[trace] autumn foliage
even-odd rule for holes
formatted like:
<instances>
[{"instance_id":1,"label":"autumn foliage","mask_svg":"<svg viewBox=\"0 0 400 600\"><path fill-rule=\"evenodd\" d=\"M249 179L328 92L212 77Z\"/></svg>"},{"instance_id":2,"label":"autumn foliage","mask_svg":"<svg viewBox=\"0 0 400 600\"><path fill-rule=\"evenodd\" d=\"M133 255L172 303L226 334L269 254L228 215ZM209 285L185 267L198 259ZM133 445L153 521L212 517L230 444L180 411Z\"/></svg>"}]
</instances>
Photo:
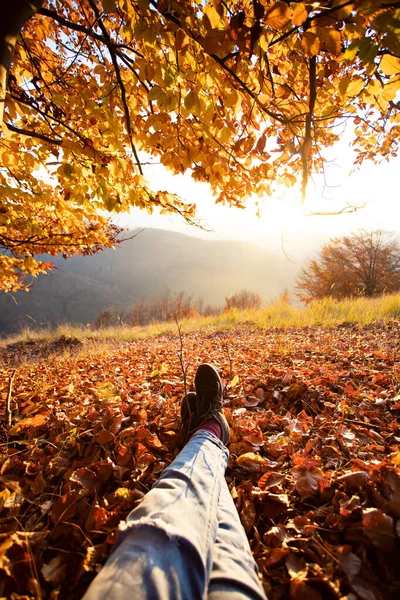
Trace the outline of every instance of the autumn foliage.
<instances>
[{"instance_id":1,"label":"autumn foliage","mask_svg":"<svg viewBox=\"0 0 400 600\"><path fill-rule=\"evenodd\" d=\"M115 307L110 307L103 311L97 316L92 325L96 329L117 326L142 326L152 323L169 322L177 320L186 319L199 314L207 314L207 310L212 310L211 307L204 307L203 302L199 301L194 301L193 297L184 291L174 294L167 289L162 291L155 298L139 299L132 305L125 309L119 309Z\"/></svg>"},{"instance_id":2,"label":"autumn foliage","mask_svg":"<svg viewBox=\"0 0 400 600\"><path fill-rule=\"evenodd\" d=\"M262 302L261 298L258 293L243 289L239 292L225 298L225 312L233 309L243 310L252 309L257 309L261 308Z\"/></svg>"},{"instance_id":3,"label":"autumn foliage","mask_svg":"<svg viewBox=\"0 0 400 600\"><path fill-rule=\"evenodd\" d=\"M349 236L333 239L323 247L318 258L310 260L301 271L297 281L297 294L301 300L307 302L325 297L330 297L338 299L357 296L364 296L371 297L394 292L400 290L400 245L391 233L380 230L372 231L360 230Z\"/></svg>"},{"instance_id":4,"label":"autumn foliage","mask_svg":"<svg viewBox=\"0 0 400 600\"><path fill-rule=\"evenodd\" d=\"M399 396L400 364L396 352L400 331L400 321L363 326L347 324L335 328L262 329L246 326L231 331L187 334L183 336L185 365L189 360L188 380L191 384L198 364L205 361L215 363L225 380L225 409L231 429L230 458L226 477L260 571L269 600L341 600L396 600L400 594L398 567L400 559L400 453ZM4 350L0 376L1 408L11 399L12 426L1 426L0 520L0 593L1 597L79 599L112 549L119 522L137 505L165 467L176 456L180 401L184 390L177 335L123 344L90 347L73 338L61 338L50 343L30 342L9 346Z\"/></svg>"},{"instance_id":5,"label":"autumn foliage","mask_svg":"<svg viewBox=\"0 0 400 600\"><path fill-rule=\"evenodd\" d=\"M400 85L399 3L386 0L323 0L319 2L286 2L279 0L172 2L165 0L84 0L78 3L65 0L16 0L2 4L0 24L0 114L3 130L0 142L0 287L7 291L24 285L24 276L49 270L52 262L39 260L37 254L90 253L115 242L115 231L108 225L105 211L125 212L134 206L148 210L175 211L192 221L196 206L163 190L151 189L146 178L148 157L156 157L175 174L190 171L195 180L209 183L217 201L243 208L249 194L270 195L278 185L300 185L305 194L309 174L323 170L324 150L338 140L337 125L347 119L353 120L352 141L357 163L396 156L399 132L397 93Z\"/></svg>"}]
</instances>

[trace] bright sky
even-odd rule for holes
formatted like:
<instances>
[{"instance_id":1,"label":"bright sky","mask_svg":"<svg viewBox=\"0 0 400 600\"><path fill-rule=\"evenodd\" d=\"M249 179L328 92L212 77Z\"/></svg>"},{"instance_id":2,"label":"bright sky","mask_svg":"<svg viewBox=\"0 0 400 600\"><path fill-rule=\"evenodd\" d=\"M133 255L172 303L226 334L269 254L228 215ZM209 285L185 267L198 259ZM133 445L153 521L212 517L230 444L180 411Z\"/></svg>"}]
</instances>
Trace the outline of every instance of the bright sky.
<instances>
[{"instance_id":1,"label":"bright sky","mask_svg":"<svg viewBox=\"0 0 400 600\"><path fill-rule=\"evenodd\" d=\"M366 162L359 171L349 176L352 166L352 153L346 141L342 140L331 152L331 159L325 171L328 187L323 188L310 180L306 202L301 207L299 190L283 188L277 196L264 198L260 219L256 217L254 201L249 199L247 208L243 210L216 205L207 184L194 182L188 173L184 175L173 175L161 165L146 166L146 174L153 188L177 193L189 202L196 201L200 223L213 231L205 234L197 228L186 225L179 216L149 215L143 211L133 210L130 215L121 216L119 223L131 228L138 227L152 227L176 230L191 235L213 239L242 239L262 245L273 246L284 237L288 242L298 234L319 233L330 237L339 236L360 228L373 229L400 230L400 205L399 190L400 156L377 166ZM313 212L332 212L344 210L346 206L364 206L355 212L345 214L324 216L309 214ZM323 184L321 177L317 184Z\"/></svg>"}]
</instances>

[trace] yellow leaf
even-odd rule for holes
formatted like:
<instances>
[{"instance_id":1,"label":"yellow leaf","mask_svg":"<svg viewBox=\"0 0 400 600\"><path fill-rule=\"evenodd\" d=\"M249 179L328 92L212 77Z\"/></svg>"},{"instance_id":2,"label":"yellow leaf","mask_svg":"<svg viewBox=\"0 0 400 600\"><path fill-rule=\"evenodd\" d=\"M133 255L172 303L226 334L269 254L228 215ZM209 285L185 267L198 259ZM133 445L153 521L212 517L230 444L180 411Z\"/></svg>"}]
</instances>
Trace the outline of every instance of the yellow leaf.
<instances>
[{"instance_id":1,"label":"yellow leaf","mask_svg":"<svg viewBox=\"0 0 400 600\"><path fill-rule=\"evenodd\" d=\"M225 126L226 127L223 127L219 135L219 139L224 142L226 142L230 140L232 134L230 129L229 128Z\"/></svg>"},{"instance_id":2,"label":"yellow leaf","mask_svg":"<svg viewBox=\"0 0 400 600\"><path fill-rule=\"evenodd\" d=\"M150 100L158 100L164 93L162 89L158 86L153 86L150 90L148 94L149 101Z\"/></svg>"},{"instance_id":3,"label":"yellow leaf","mask_svg":"<svg viewBox=\"0 0 400 600\"><path fill-rule=\"evenodd\" d=\"M365 81L361 79L357 79L350 82L345 93L346 95L347 96L354 97L358 95L360 93L364 86Z\"/></svg>"},{"instance_id":4,"label":"yellow leaf","mask_svg":"<svg viewBox=\"0 0 400 600\"><path fill-rule=\"evenodd\" d=\"M346 49L343 58L346 60L353 60L356 56L359 49L359 40L355 40Z\"/></svg>"},{"instance_id":5,"label":"yellow leaf","mask_svg":"<svg viewBox=\"0 0 400 600\"><path fill-rule=\"evenodd\" d=\"M388 76L398 74L400 73L400 59L396 57L392 56L388 54L384 54L380 63L380 69L384 74Z\"/></svg>"},{"instance_id":6,"label":"yellow leaf","mask_svg":"<svg viewBox=\"0 0 400 600\"><path fill-rule=\"evenodd\" d=\"M115 490L114 495L117 500L125 502L131 502L133 498L133 492L129 489L125 487L120 487Z\"/></svg>"},{"instance_id":7,"label":"yellow leaf","mask_svg":"<svg viewBox=\"0 0 400 600\"><path fill-rule=\"evenodd\" d=\"M314 56L319 54L320 50L320 40L318 36L314 33L310 31L306 31L302 38L301 43L304 49L310 56Z\"/></svg>"},{"instance_id":8,"label":"yellow leaf","mask_svg":"<svg viewBox=\"0 0 400 600\"><path fill-rule=\"evenodd\" d=\"M265 466L269 465L269 460L253 452L249 452L241 455L235 460L238 466L251 470L257 471L262 469Z\"/></svg>"},{"instance_id":9,"label":"yellow leaf","mask_svg":"<svg viewBox=\"0 0 400 600\"><path fill-rule=\"evenodd\" d=\"M336 55L340 54L342 49L341 38L340 32L332 28L315 27L315 31L320 41L320 45L321 49Z\"/></svg>"},{"instance_id":10,"label":"yellow leaf","mask_svg":"<svg viewBox=\"0 0 400 600\"><path fill-rule=\"evenodd\" d=\"M304 4L304 3L300 2L302 3L297 4L293 11L292 22L295 26L299 26L302 25L307 18L308 17L308 13Z\"/></svg>"},{"instance_id":11,"label":"yellow leaf","mask_svg":"<svg viewBox=\"0 0 400 600\"><path fill-rule=\"evenodd\" d=\"M388 101L394 100L400 87L400 78L391 81L389 84L385 85L382 94L383 98L384 98Z\"/></svg>"},{"instance_id":12,"label":"yellow leaf","mask_svg":"<svg viewBox=\"0 0 400 600\"><path fill-rule=\"evenodd\" d=\"M206 5L204 9L204 11L208 18L212 27L217 28L220 22L221 18L220 14L218 12L214 6Z\"/></svg>"},{"instance_id":13,"label":"yellow leaf","mask_svg":"<svg viewBox=\"0 0 400 600\"><path fill-rule=\"evenodd\" d=\"M155 371L154 369L150 375L150 378L153 378L160 374L160 373L159 369L155 369Z\"/></svg>"},{"instance_id":14,"label":"yellow leaf","mask_svg":"<svg viewBox=\"0 0 400 600\"><path fill-rule=\"evenodd\" d=\"M396 464L396 465L400 465L400 452L399 450L396 454L392 454L390 457L392 462Z\"/></svg>"},{"instance_id":15,"label":"yellow leaf","mask_svg":"<svg viewBox=\"0 0 400 600\"><path fill-rule=\"evenodd\" d=\"M289 173L286 173L279 178L279 182L287 187L290 187L295 184L297 180L295 176L293 174Z\"/></svg>"},{"instance_id":16,"label":"yellow leaf","mask_svg":"<svg viewBox=\"0 0 400 600\"><path fill-rule=\"evenodd\" d=\"M8 499L11 496L11 492L7 489L9 488L5 488L1 493L0 491L0 511L2 510L6 503Z\"/></svg>"},{"instance_id":17,"label":"yellow leaf","mask_svg":"<svg viewBox=\"0 0 400 600\"><path fill-rule=\"evenodd\" d=\"M184 101L185 108L193 114L197 114L200 110L200 102L198 96L195 92L191 91L186 97Z\"/></svg>"},{"instance_id":18,"label":"yellow leaf","mask_svg":"<svg viewBox=\"0 0 400 600\"><path fill-rule=\"evenodd\" d=\"M230 384L230 387L234 387L238 384L239 380L239 376L237 375L235 375L232 380Z\"/></svg>"}]
</instances>

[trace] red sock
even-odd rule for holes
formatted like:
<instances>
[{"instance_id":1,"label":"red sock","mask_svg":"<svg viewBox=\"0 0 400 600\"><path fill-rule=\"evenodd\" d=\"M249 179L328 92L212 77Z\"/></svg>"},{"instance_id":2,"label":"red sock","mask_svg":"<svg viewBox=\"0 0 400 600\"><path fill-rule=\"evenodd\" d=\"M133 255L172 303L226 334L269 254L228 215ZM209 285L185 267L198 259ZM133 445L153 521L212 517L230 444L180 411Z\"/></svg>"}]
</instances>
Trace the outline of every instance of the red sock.
<instances>
[{"instance_id":1,"label":"red sock","mask_svg":"<svg viewBox=\"0 0 400 600\"><path fill-rule=\"evenodd\" d=\"M221 440L222 440L222 428L220 424L216 419L212 418L210 418L197 428L196 431L201 430L201 429L206 430L212 433Z\"/></svg>"}]
</instances>

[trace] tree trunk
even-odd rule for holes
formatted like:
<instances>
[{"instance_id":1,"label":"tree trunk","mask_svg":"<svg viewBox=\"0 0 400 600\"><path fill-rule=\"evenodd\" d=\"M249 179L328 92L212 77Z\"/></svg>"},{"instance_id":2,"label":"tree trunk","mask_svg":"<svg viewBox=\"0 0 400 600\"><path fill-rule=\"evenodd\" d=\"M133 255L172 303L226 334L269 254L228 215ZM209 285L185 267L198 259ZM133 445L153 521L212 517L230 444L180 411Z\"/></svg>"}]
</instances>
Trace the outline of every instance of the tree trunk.
<instances>
[{"instance_id":1,"label":"tree trunk","mask_svg":"<svg viewBox=\"0 0 400 600\"><path fill-rule=\"evenodd\" d=\"M21 30L24 25L40 8L44 3L45 0L6 0L0 10L0 131L2 130L4 117L4 110L6 94L8 75L17 40Z\"/></svg>"}]
</instances>

